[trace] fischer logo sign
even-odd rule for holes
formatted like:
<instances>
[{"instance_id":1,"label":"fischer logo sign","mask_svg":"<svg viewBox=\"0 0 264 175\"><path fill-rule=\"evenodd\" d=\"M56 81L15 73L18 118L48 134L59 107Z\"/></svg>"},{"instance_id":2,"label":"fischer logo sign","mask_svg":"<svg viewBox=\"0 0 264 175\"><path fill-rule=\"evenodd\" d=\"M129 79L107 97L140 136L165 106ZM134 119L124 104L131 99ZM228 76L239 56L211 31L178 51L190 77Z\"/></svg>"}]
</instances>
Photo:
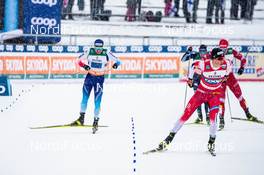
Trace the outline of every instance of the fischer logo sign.
<instances>
[{"instance_id":1,"label":"fischer logo sign","mask_svg":"<svg viewBox=\"0 0 264 175\"><path fill-rule=\"evenodd\" d=\"M56 0L32 0L30 1L34 4L40 4L49 5L47 6L51 7L57 4L58 1Z\"/></svg>"}]
</instances>

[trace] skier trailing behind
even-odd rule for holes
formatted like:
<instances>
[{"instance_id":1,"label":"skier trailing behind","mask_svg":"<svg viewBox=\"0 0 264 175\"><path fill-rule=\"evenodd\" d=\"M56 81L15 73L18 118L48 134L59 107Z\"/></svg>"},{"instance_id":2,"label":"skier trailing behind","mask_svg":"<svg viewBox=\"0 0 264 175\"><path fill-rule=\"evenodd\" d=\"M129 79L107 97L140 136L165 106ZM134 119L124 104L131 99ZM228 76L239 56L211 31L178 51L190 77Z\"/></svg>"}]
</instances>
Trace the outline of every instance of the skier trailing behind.
<instances>
[{"instance_id":1,"label":"skier trailing behind","mask_svg":"<svg viewBox=\"0 0 264 175\"><path fill-rule=\"evenodd\" d=\"M226 82L227 83L223 83L225 90L227 85L229 88L236 97L238 100L242 109L243 109L248 120L253 121L258 121L258 119L249 112L249 107L247 106L245 98L243 97L241 89L239 84L233 72L230 72L230 73ZM225 55L230 55L231 53L233 57L241 61L240 67L237 72L239 74L237 75L242 75L244 71L246 63L246 58L242 56L242 54L230 47L228 47L229 45L228 41L225 39L221 39L219 42L219 47L223 50ZM221 108L221 112L219 116L220 120L219 128L222 129L224 128L225 124L224 118L225 108L225 94L223 94L223 95L220 100L221 100L221 105L220 103Z\"/></svg>"},{"instance_id":2,"label":"skier trailing behind","mask_svg":"<svg viewBox=\"0 0 264 175\"><path fill-rule=\"evenodd\" d=\"M167 147L172 141L175 135L181 128L184 124L190 117L197 108L199 106L203 103L207 102L210 110L209 114L210 120L209 132L208 151L215 157L215 141L216 137L217 125L216 119L219 111L220 99L223 93L225 93L224 89L222 85L226 80L228 75L230 74L231 68L230 62L224 59L224 53L222 49L218 48L214 48L211 53L211 56L209 60L201 61L199 63L195 68L195 72L201 75L201 79L198 88L195 93L189 101L186 107L182 116L178 120L175 124L169 135L158 145L157 151L161 151L166 149Z\"/></svg>"},{"instance_id":3,"label":"skier trailing behind","mask_svg":"<svg viewBox=\"0 0 264 175\"><path fill-rule=\"evenodd\" d=\"M104 74L109 70L110 63L113 62L112 68L117 69L120 64L120 60L116 57L109 51L102 46L104 46L104 42L100 39L96 39L94 43L94 47L90 48L88 53L83 53L83 54L79 56L78 63L80 67L84 68L87 72L86 78L85 78L82 90L82 99L80 109L80 115L78 119L70 124L74 126L78 125L82 125L84 124L85 114L87 107L88 99L93 88L94 91L94 106L95 104L94 110L93 133L95 133L98 129L98 125L101 103L102 98L103 94Z\"/></svg>"},{"instance_id":4,"label":"skier trailing behind","mask_svg":"<svg viewBox=\"0 0 264 175\"><path fill-rule=\"evenodd\" d=\"M199 52L195 52L192 47L189 47L187 51L180 60L184 62L192 59L193 59L193 62L191 66L187 68L189 69L188 74L188 78L187 82L188 86L194 89L194 93L196 91L200 83L200 75L194 72L194 68L198 65L200 60L205 60L210 59L210 55L208 51L207 53L207 46L202 44L199 48ZM203 122L203 118L201 106L198 106L197 110L198 116L196 120L195 119L195 123L201 123ZM209 119L209 115L208 102L204 103L204 107L205 111L207 124L209 125L210 121Z\"/></svg>"}]
</instances>

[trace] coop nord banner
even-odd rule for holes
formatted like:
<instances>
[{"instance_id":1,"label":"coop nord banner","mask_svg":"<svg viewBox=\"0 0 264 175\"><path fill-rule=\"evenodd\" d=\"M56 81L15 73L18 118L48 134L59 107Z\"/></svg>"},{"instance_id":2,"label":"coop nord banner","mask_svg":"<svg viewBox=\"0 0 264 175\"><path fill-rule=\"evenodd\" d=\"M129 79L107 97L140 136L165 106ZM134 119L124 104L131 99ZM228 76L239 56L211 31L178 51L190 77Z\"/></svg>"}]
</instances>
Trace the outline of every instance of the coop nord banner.
<instances>
[{"instance_id":1,"label":"coop nord banner","mask_svg":"<svg viewBox=\"0 0 264 175\"><path fill-rule=\"evenodd\" d=\"M61 33L61 5L62 1L60 0L23 0L23 14L24 18L23 29L24 34L50 35L60 35ZM60 37L38 37L37 41L39 42L37 43L56 43L60 41ZM31 42L31 43L36 41L36 37L25 37L25 41L27 42Z\"/></svg>"}]
</instances>

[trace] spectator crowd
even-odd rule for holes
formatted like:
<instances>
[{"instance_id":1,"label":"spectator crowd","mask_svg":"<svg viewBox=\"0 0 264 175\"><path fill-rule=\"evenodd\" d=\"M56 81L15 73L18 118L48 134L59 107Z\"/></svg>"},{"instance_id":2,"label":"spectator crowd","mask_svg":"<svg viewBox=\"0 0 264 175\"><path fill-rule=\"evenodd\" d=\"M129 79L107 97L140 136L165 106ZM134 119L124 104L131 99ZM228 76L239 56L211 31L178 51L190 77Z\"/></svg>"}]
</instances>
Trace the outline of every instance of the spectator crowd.
<instances>
[{"instance_id":1,"label":"spectator crowd","mask_svg":"<svg viewBox=\"0 0 264 175\"><path fill-rule=\"evenodd\" d=\"M257 0L231 0L230 17L231 20L237 20L242 19L250 21L253 19L253 14L255 5L257 4ZM219 24L219 23L224 24L225 18L225 12L226 0L207 0L206 19L205 23L210 24L212 24L214 18L214 23ZM199 4L199 0L183 0L182 5L183 13L187 23L197 23L197 12ZM174 0L174 2L171 0L164 0L165 5L164 10L164 11L165 16L172 16L179 17L179 8L180 0ZM240 18L239 15L239 6L241 10L240 14Z\"/></svg>"},{"instance_id":2,"label":"spectator crowd","mask_svg":"<svg viewBox=\"0 0 264 175\"><path fill-rule=\"evenodd\" d=\"M243 19L249 21L253 20L253 14L255 5L257 4L257 0L231 0L230 17L226 17L225 12L226 0L207 0L206 15L205 22L208 24L216 23L214 24L224 24L226 18L230 18L232 20L238 20ZM127 8L125 16L125 21L134 21L138 20L143 21L160 21L162 17L162 12L158 10L155 14L152 10L146 11L142 11L141 8L142 0L126 0L126 6ZM92 20L109 20L109 18L112 14L112 10L105 10L104 8L105 0L90 0L90 16ZM182 10L183 16L187 23L197 23L197 17L198 19L197 11L199 8L199 0L182 0ZM180 11L180 0L164 0L165 5L164 8L164 16L176 17L180 17L179 13ZM66 19L73 20L72 8L75 0L63 0L62 19ZM79 10L84 10L85 4L85 0L76 0Z\"/></svg>"}]
</instances>

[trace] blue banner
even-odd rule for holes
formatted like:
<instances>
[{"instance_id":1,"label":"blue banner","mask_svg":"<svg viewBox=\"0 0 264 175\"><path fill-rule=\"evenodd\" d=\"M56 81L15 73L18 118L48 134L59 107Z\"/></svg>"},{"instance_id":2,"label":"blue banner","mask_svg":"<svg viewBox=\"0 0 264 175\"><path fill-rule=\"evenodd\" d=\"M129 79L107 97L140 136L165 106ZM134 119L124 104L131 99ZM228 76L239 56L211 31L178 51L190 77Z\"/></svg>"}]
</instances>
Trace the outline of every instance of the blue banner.
<instances>
[{"instance_id":1,"label":"blue banner","mask_svg":"<svg viewBox=\"0 0 264 175\"><path fill-rule=\"evenodd\" d=\"M0 96L11 96L12 94L12 90L10 82L8 78L6 77L8 76L0 76Z\"/></svg>"},{"instance_id":2,"label":"blue banner","mask_svg":"<svg viewBox=\"0 0 264 175\"><path fill-rule=\"evenodd\" d=\"M60 0L24 0L24 21L23 30L25 34L51 35L52 35L56 36L61 34L61 5L62 1ZM38 37L37 40L38 43L56 43L60 41L60 37L54 37L52 36L46 37L42 36L44 37ZM34 42L36 41L36 37L26 37L26 41L29 42Z\"/></svg>"},{"instance_id":3,"label":"blue banner","mask_svg":"<svg viewBox=\"0 0 264 175\"><path fill-rule=\"evenodd\" d=\"M90 46L67 45L69 46L63 45L10 45L1 45L0 43L0 52L30 52L51 53L81 53L86 51L90 48L88 47ZM185 53L187 50L188 46L111 46L110 48L111 52L116 53ZM264 46L250 46L244 45L242 46L230 46L232 47L236 50L243 53L263 53L264 51ZM211 50L211 49L216 46L208 46L209 50ZM197 50L199 46L193 46L193 48Z\"/></svg>"}]
</instances>

